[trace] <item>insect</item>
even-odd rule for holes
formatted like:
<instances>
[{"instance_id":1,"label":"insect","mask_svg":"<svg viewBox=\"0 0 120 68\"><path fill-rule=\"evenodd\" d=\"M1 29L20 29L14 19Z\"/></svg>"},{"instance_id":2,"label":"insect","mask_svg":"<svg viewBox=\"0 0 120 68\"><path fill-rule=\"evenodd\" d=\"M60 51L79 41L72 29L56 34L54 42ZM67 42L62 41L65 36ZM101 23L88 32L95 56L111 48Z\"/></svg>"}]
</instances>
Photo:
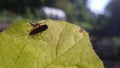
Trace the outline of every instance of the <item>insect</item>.
<instances>
[{"instance_id":1,"label":"insect","mask_svg":"<svg viewBox=\"0 0 120 68\"><path fill-rule=\"evenodd\" d=\"M33 27L33 28L29 34L29 35L33 35L44 31L49 28L48 27L46 24L40 25L39 23L33 24L30 20L29 22Z\"/></svg>"}]
</instances>

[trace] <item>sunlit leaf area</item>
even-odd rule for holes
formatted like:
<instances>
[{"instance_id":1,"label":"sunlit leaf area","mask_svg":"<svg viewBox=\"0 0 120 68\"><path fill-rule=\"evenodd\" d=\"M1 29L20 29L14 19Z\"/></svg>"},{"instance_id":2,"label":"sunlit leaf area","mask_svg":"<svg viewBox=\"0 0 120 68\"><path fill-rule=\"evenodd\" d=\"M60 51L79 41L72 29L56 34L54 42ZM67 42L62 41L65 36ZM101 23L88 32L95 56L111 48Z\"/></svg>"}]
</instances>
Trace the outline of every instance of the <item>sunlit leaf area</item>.
<instances>
[{"instance_id":1,"label":"sunlit leaf area","mask_svg":"<svg viewBox=\"0 0 120 68\"><path fill-rule=\"evenodd\" d=\"M91 45L88 34L87 32L78 26L64 21L52 20L46 20L42 21L39 21L38 24L44 24L37 29L32 30L34 31L29 30L34 27L30 26L28 26L29 22L25 21L17 23L15 23L10 27L0 34L0 38L1 38L0 42L1 47L0 45L0 68L40 68L104 68L102 61L99 58L95 53ZM35 30L39 31L40 32L35 32ZM45 23L46 25L48 28L45 27ZM27 34L25 35L23 37L23 34Z\"/></svg>"}]
</instances>

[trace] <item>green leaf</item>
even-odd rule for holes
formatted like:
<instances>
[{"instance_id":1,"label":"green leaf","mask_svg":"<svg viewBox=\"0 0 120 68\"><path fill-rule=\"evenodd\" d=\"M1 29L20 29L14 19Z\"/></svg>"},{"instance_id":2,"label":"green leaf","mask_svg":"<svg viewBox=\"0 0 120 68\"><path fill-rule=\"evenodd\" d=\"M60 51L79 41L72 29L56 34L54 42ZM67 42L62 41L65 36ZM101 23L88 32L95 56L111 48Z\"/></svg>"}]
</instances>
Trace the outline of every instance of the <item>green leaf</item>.
<instances>
[{"instance_id":1,"label":"green leaf","mask_svg":"<svg viewBox=\"0 0 120 68\"><path fill-rule=\"evenodd\" d=\"M103 64L92 48L89 38L88 33L84 30L78 26L64 21L55 20L44 20L37 22L40 24L47 24L48 28L42 32L40 32L34 35L29 35L29 31L30 33L33 27L27 22L26 21L15 23L8 28L0 34L0 68L104 68L103 65Z\"/></svg>"}]
</instances>

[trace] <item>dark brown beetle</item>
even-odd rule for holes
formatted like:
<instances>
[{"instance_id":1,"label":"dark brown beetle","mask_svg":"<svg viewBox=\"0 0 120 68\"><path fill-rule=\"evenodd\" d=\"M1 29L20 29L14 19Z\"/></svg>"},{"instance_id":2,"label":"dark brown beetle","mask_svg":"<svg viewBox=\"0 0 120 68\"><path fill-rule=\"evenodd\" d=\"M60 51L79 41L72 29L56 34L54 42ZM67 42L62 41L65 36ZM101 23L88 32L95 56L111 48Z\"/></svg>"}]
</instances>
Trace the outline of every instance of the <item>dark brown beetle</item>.
<instances>
[{"instance_id":1,"label":"dark brown beetle","mask_svg":"<svg viewBox=\"0 0 120 68\"><path fill-rule=\"evenodd\" d=\"M36 34L40 32L42 32L48 28L49 27L45 24L43 25L42 25L32 30L31 31L29 34L29 35L33 35Z\"/></svg>"},{"instance_id":2,"label":"dark brown beetle","mask_svg":"<svg viewBox=\"0 0 120 68\"><path fill-rule=\"evenodd\" d=\"M38 33L41 32L45 31L48 27L46 24L41 25L38 23L34 24L30 22L29 22L33 27L33 28L29 34L29 35L33 35Z\"/></svg>"}]
</instances>

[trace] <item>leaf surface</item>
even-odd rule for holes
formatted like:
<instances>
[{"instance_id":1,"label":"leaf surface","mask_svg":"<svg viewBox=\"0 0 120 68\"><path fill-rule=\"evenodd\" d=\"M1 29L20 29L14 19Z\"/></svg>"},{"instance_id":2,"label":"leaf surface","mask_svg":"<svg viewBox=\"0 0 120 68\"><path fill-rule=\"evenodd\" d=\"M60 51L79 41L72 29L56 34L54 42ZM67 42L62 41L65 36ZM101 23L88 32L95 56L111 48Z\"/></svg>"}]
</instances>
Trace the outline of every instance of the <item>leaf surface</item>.
<instances>
[{"instance_id":1,"label":"leaf surface","mask_svg":"<svg viewBox=\"0 0 120 68\"><path fill-rule=\"evenodd\" d=\"M33 35L29 35L29 33L33 27L27 22L25 21L17 23L15 23L12 25L7 29L4 32L0 33L0 68L104 68L103 65L103 64L92 48L89 38L88 33L84 30L78 26L64 21L54 20L44 20L37 22L40 24L47 24L48 28L42 32L40 32L37 34Z\"/></svg>"}]
</instances>

